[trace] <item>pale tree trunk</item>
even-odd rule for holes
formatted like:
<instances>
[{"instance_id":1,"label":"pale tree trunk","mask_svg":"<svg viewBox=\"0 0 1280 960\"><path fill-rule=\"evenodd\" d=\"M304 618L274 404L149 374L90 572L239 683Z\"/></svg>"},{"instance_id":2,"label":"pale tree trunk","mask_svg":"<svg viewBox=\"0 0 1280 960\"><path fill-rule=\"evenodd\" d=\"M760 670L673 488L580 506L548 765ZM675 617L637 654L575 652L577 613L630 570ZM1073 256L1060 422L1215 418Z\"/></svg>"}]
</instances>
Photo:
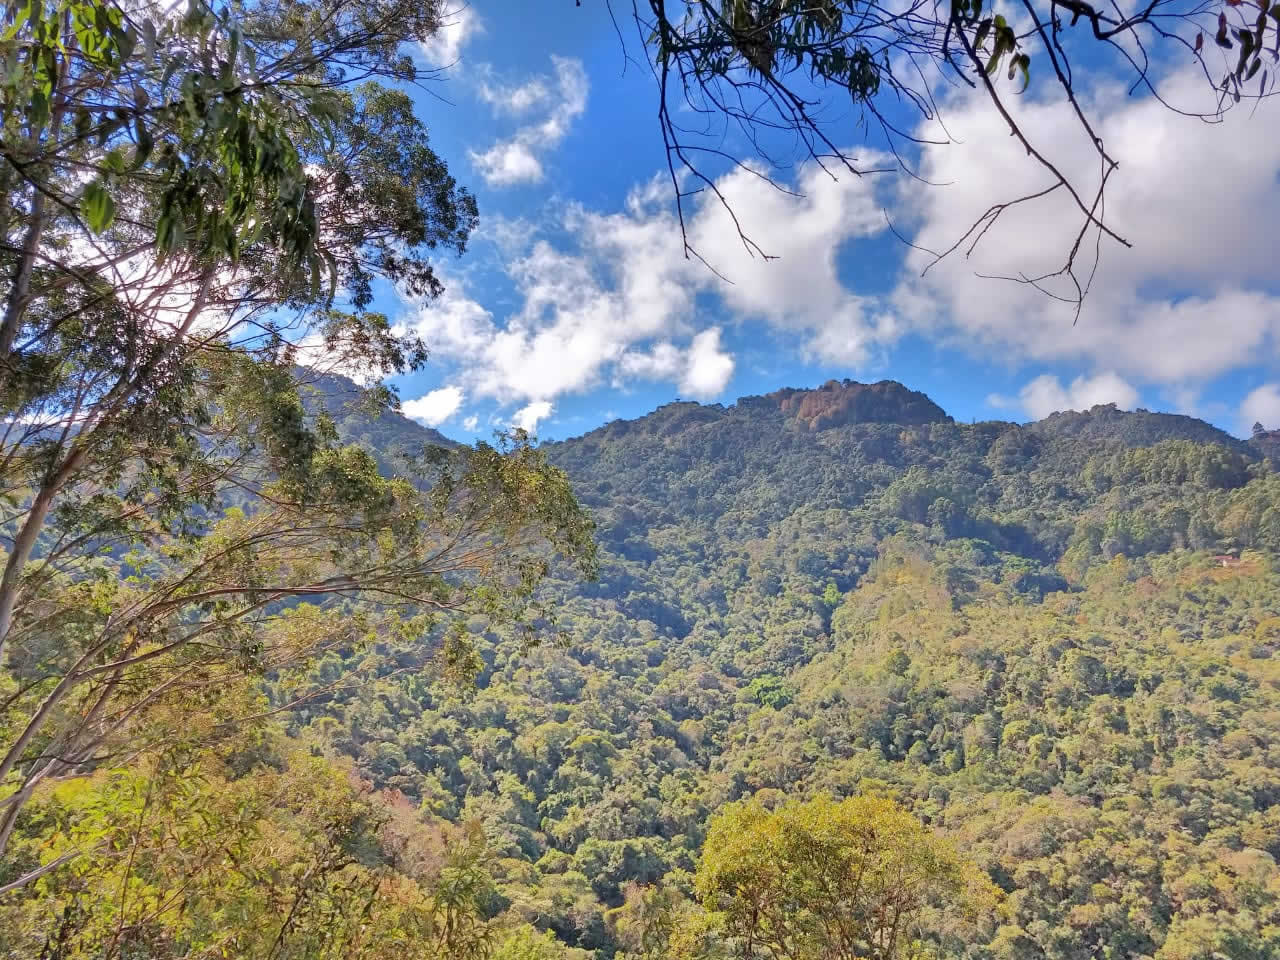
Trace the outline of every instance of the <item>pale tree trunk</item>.
<instances>
[{"instance_id":1,"label":"pale tree trunk","mask_svg":"<svg viewBox=\"0 0 1280 960\"><path fill-rule=\"evenodd\" d=\"M30 301L30 280L45 225L45 194L35 189L33 196L27 230L11 284L10 292L0 329L0 357L5 365L0 368L7 377L9 365L21 320Z\"/></svg>"},{"instance_id":2,"label":"pale tree trunk","mask_svg":"<svg viewBox=\"0 0 1280 960\"><path fill-rule=\"evenodd\" d=\"M98 740L91 736L86 745L82 742L100 720L123 675L122 669L117 669L80 724L79 728L58 751L61 756L50 756L39 769L32 769L16 792L0 801L6 807L0 822L0 857L5 852L19 813L40 781L72 769L91 756ZM54 707L69 694L79 677L79 668L87 658L87 654L62 680L46 699L18 739L0 763L0 782L15 767L33 737L43 726ZM29 874L26 879L34 879L39 873ZM23 884L21 878L11 886Z\"/></svg>"},{"instance_id":3,"label":"pale tree trunk","mask_svg":"<svg viewBox=\"0 0 1280 960\"><path fill-rule=\"evenodd\" d=\"M0 387L7 382L12 372L13 351L25 312L31 301L31 278L47 220L45 192L33 183L27 229L12 280L3 318L0 322ZM11 628L18 581L60 486L46 485L37 495L8 557L0 584L0 664L3 664L4 645ZM66 103L65 91L72 49L68 48L61 63L55 89L55 103L49 126L49 142L55 141L61 125ZM6 211L11 204L7 193L5 199Z\"/></svg>"},{"instance_id":4,"label":"pale tree trunk","mask_svg":"<svg viewBox=\"0 0 1280 960\"><path fill-rule=\"evenodd\" d=\"M78 469L82 466L87 454L87 447L78 443L54 475L44 483L30 507L9 554L0 583L0 663L3 663L4 648L12 627L14 610L20 593L19 581L44 524L57 496Z\"/></svg>"},{"instance_id":5,"label":"pale tree trunk","mask_svg":"<svg viewBox=\"0 0 1280 960\"><path fill-rule=\"evenodd\" d=\"M72 481L87 459L97 431L110 428L114 418L143 383L155 367L186 347L186 339L192 326L204 309L213 275L212 267L204 267L197 291L182 323L166 351L146 366L123 379L101 402L92 415L93 424L87 431L76 438L70 452L57 469L42 485L26 514L0 578L0 663L3 663L4 650L13 626L14 609L20 596L20 579L41 531L59 493Z\"/></svg>"},{"instance_id":6,"label":"pale tree trunk","mask_svg":"<svg viewBox=\"0 0 1280 960\"><path fill-rule=\"evenodd\" d=\"M11 372L12 353L25 312L31 300L31 278L48 218L46 207L48 186L44 188L33 179L31 185L32 196L27 229L12 279L3 317L0 321L0 387L6 382ZM54 87L53 107L47 130L46 143L51 145L57 142L66 109L66 88L69 78L71 58L76 48L75 35L70 35L69 20L64 20L64 33L67 43ZM6 214L11 209L10 195L7 191L4 203ZM5 186L9 187L11 170L6 170ZM34 172L35 179L41 177L38 165Z\"/></svg>"}]
</instances>

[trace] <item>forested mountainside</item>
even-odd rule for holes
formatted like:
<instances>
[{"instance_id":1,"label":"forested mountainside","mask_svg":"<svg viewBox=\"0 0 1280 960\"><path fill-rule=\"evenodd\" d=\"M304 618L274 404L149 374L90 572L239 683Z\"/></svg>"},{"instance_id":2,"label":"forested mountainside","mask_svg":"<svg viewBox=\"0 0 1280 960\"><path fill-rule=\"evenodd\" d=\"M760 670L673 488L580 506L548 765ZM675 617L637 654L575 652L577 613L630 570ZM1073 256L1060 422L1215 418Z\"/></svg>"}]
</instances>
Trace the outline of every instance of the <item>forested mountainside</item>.
<instances>
[{"instance_id":1,"label":"forested mountainside","mask_svg":"<svg viewBox=\"0 0 1280 960\"><path fill-rule=\"evenodd\" d=\"M337 431L344 440L362 445L386 464L397 455L428 444L455 448L458 444L436 430L414 421L387 407L380 392L371 393L344 376L331 373L320 373L297 368L300 399L311 413L323 412L333 419Z\"/></svg>"},{"instance_id":2,"label":"forested mountainside","mask_svg":"<svg viewBox=\"0 0 1280 960\"><path fill-rule=\"evenodd\" d=\"M317 697L290 717L291 732L331 744L369 779L450 820L482 822L496 851L499 903L574 946L607 952L629 948L612 917L632 884L657 884L673 871L694 870L710 816L739 798L888 791L977 860L1006 895L1000 922L943 955L1019 957L1274 955L1280 911L1280 766L1280 693L1272 654L1280 643L1280 480L1247 445L1194 418L1102 407L1027 424L956 424L926 398L895 384L831 383L816 391L783 391L723 408L681 402L546 449L596 516L603 557L598 583L556 585L564 644L523 653L515 643L485 636L476 693L395 677L370 693ZM311 683L329 683L346 668L337 654L316 669Z\"/></svg>"},{"instance_id":3,"label":"forested mountainside","mask_svg":"<svg viewBox=\"0 0 1280 960\"><path fill-rule=\"evenodd\" d=\"M556 618L541 623L542 644L470 620L473 680L441 675L413 642L336 646L303 671L265 677L274 716L269 727L198 760L186 795L166 801L191 812L176 833L255 812L282 877L291 869L277 849L320 849L379 804L397 841L350 846L352 862L430 881L430 895L464 919L470 947L409 924L411 894L401 914L376 920L384 943L440 943L437 956L729 958L747 951L727 877L747 853L728 842L823 796L890 800L972 867L964 895L928 908L909 956L1013 960L1264 958L1280 955L1280 482L1261 450L1192 418L1103 407L1028 424L956 423L926 397L894 383L840 382L743 399L728 407L680 403L543 448L597 519L600 577L584 584L564 569L541 589ZM201 895L249 912L288 898L250 903L244 879L210 881ZM76 795L41 809L70 834L103 799ZM51 877L45 894L71 911L92 875ZM816 922L772 954L782 959L821 956ZM351 913L357 896L328 889L311 920ZM234 798L256 779L270 783L276 803ZM158 857L152 889L136 896L163 901L164 865ZM219 919L182 920L192 943ZM837 808L816 806L805 816L837 823ZM356 791L340 775L348 764L364 787ZM354 437L380 435L348 422Z\"/></svg>"}]
</instances>

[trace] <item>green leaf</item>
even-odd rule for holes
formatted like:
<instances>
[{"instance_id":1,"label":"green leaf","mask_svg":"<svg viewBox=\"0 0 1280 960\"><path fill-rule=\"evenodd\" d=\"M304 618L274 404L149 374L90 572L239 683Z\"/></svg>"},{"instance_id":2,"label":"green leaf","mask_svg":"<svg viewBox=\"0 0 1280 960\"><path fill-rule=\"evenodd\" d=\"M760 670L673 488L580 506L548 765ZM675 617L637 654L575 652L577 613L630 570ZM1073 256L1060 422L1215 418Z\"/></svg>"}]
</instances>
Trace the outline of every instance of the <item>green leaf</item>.
<instances>
[{"instance_id":1,"label":"green leaf","mask_svg":"<svg viewBox=\"0 0 1280 960\"><path fill-rule=\"evenodd\" d=\"M38 88L32 91L29 106L29 114L31 126L37 128L43 128L48 121L50 116L48 98L46 92Z\"/></svg>"},{"instance_id":2,"label":"green leaf","mask_svg":"<svg viewBox=\"0 0 1280 960\"><path fill-rule=\"evenodd\" d=\"M172 252L182 247L185 243L185 229L180 216L170 209L163 212L157 223L157 246L162 254Z\"/></svg>"},{"instance_id":3,"label":"green leaf","mask_svg":"<svg viewBox=\"0 0 1280 960\"><path fill-rule=\"evenodd\" d=\"M121 174L125 172L126 166L122 150L118 147L113 147L105 156L103 160L103 166L110 172L114 174Z\"/></svg>"},{"instance_id":4,"label":"green leaf","mask_svg":"<svg viewBox=\"0 0 1280 960\"><path fill-rule=\"evenodd\" d=\"M34 3L30 3L25 7L19 8L16 12L14 21L0 36L0 40L7 41L13 39L29 18L35 5Z\"/></svg>"},{"instance_id":5,"label":"green leaf","mask_svg":"<svg viewBox=\"0 0 1280 960\"><path fill-rule=\"evenodd\" d=\"M974 45L975 50L980 50L983 46L992 26L992 20L989 17L980 23L975 34Z\"/></svg>"},{"instance_id":6,"label":"green leaf","mask_svg":"<svg viewBox=\"0 0 1280 960\"><path fill-rule=\"evenodd\" d=\"M128 61L132 56L137 44L137 32L131 28L125 30L114 30L118 56L121 63Z\"/></svg>"},{"instance_id":7,"label":"green leaf","mask_svg":"<svg viewBox=\"0 0 1280 960\"><path fill-rule=\"evenodd\" d=\"M81 199L81 212L90 230L96 234L102 233L113 223L115 211L115 204L103 182L99 180L94 180L86 186Z\"/></svg>"},{"instance_id":8,"label":"green leaf","mask_svg":"<svg viewBox=\"0 0 1280 960\"><path fill-rule=\"evenodd\" d=\"M135 118L134 130L136 146L134 165L135 169L143 165L149 157L153 149L154 144L152 136L140 118Z\"/></svg>"}]
</instances>

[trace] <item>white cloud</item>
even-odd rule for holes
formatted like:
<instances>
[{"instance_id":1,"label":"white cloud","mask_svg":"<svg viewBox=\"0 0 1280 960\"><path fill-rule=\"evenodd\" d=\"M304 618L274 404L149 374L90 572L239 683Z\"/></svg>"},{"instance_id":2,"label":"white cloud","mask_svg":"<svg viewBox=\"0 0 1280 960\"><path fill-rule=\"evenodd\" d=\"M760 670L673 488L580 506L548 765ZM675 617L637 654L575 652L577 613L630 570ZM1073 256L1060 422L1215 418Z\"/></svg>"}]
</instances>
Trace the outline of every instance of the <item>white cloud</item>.
<instances>
[{"instance_id":1,"label":"white cloud","mask_svg":"<svg viewBox=\"0 0 1280 960\"><path fill-rule=\"evenodd\" d=\"M517 141L510 141L496 144L484 152L470 154L472 161L483 178L492 186L507 186L519 183L541 181L544 175L542 164L528 144Z\"/></svg>"},{"instance_id":2,"label":"white cloud","mask_svg":"<svg viewBox=\"0 0 1280 960\"><path fill-rule=\"evenodd\" d=\"M512 425L530 432L536 431L537 424L551 415L554 409L553 404L547 401L535 401L518 410L512 418Z\"/></svg>"},{"instance_id":3,"label":"white cloud","mask_svg":"<svg viewBox=\"0 0 1280 960\"><path fill-rule=\"evenodd\" d=\"M460 407L464 399L464 392L456 386L446 386L429 392L424 396L406 401L402 405L402 410L405 415L433 427L437 426L451 417Z\"/></svg>"},{"instance_id":4,"label":"white cloud","mask_svg":"<svg viewBox=\"0 0 1280 960\"><path fill-rule=\"evenodd\" d=\"M469 297L465 282L453 282L444 298L405 319L457 373L451 378L468 396L491 398L520 421L544 420L560 396L641 380L669 382L683 395L710 399L726 390L736 368L722 331L745 322L761 323L804 358L857 371L879 361L902 335L918 332L1015 368L1030 363L1089 371L1069 381L1039 376L1013 397L991 396L989 402L1036 415L1108 402L1132 408L1142 391L1192 408L1208 380L1242 366L1268 362L1280 347L1280 285L1274 277L1268 226L1280 216L1280 140L1271 135L1266 103L1246 126L1243 110L1216 129L1174 114L1151 100L1099 89L1092 108L1120 168L1112 179L1106 217L1136 248L1107 247L1085 313L1074 327L1072 309L1026 287L979 277L1058 265L1079 221L1060 196L1009 210L969 259L957 255L919 279L923 255L906 253L906 278L886 297L855 289L841 276L840 255L851 244L888 242L882 207L922 246L947 247L991 202L1044 186L1043 177L985 101L953 101L945 117L961 143L926 151L921 173L944 188L905 182L899 195L844 172L835 180L813 165L798 168L787 194L740 168L715 182L746 233L776 260L767 260L745 247L733 222L709 189L689 200L685 213L690 243L729 283L683 253L670 184L662 176L635 189L622 209L610 213L570 206L547 234L525 220L494 220L488 229L516 298L516 306L494 313ZM587 107L587 78L579 61L553 58L554 72L510 86L485 78L478 95L498 112L523 117L514 135L471 157L491 185L535 182L546 177L545 159ZM1025 129L1086 188L1097 162L1061 107L1027 97L1010 101ZM1180 75L1168 92L1182 103L1196 90ZM879 167L883 158L863 153L864 166Z\"/></svg>"},{"instance_id":5,"label":"white cloud","mask_svg":"<svg viewBox=\"0 0 1280 960\"><path fill-rule=\"evenodd\" d=\"M711 399L721 394L731 378L735 368L735 361L732 355L721 349L721 328L713 327L694 335L687 349L682 349L667 341L661 341L646 351L628 351L619 357L613 386L622 387L629 379L664 380L676 383L682 395L695 399Z\"/></svg>"},{"instance_id":6,"label":"white cloud","mask_svg":"<svg viewBox=\"0 0 1280 960\"><path fill-rule=\"evenodd\" d=\"M1243 432L1247 435L1254 423L1260 423L1267 429L1280 429L1280 383L1267 383L1253 390L1244 398L1240 410L1240 420Z\"/></svg>"},{"instance_id":7,"label":"white cloud","mask_svg":"<svg viewBox=\"0 0 1280 960\"><path fill-rule=\"evenodd\" d=\"M474 35L483 31L483 25L480 19L469 5L462 4L450 8L442 15L440 27L437 33L420 45L423 54L432 65L443 68L455 65L460 59L462 50Z\"/></svg>"},{"instance_id":8,"label":"white cloud","mask_svg":"<svg viewBox=\"0 0 1280 960\"><path fill-rule=\"evenodd\" d=\"M524 217L507 217L498 212L482 217L477 233L473 234L473 239L482 239L492 244L504 260L518 256L529 248L537 235L538 229L536 224Z\"/></svg>"},{"instance_id":9,"label":"white cloud","mask_svg":"<svg viewBox=\"0 0 1280 960\"><path fill-rule=\"evenodd\" d=\"M478 87L478 94L481 100L492 106L499 112L522 113L548 102L552 96L552 87L548 78L539 76L531 79L522 84L511 85L495 84L486 80Z\"/></svg>"},{"instance_id":10,"label":"white cloud","mask_svg":"<svg viewBox=\"0 0 1280 960\"><path fill-rule=\"evenodd\" d=\"M484 151L471 151L470 158L477 170L490 186L504 186L542 181L545 172L539 155L557 147L567 134L573 121L585 111L589 87L587 74L580 60L553 56L554 77L537 77L514 87L496 87L485 84L480 89L480 97L505 112L524 112L536 106L545 107L542 118L520 128L509 139L500 141Z\"/></svg>"},{"instance_id":11,"label":"white cloud","mask_svg":"<svg viewBox=\"0 0 1280 960\"><path fill-rule=\"evenodd\" d=\"M1125 410L1136 407L1140 396L1134 387L1112 371L1090 377L1078 376L1065 388L1058 377L1047 374L1037 377L1022 388L1019 394L1019 405L1034 419L1042 419L1056 412L1070 410L1087 410L1096 405L1112 403ZM1006 398L995 396L988 399L996 406L1011 406Z\"/></svg>"},{"instance_id":12,"label":"white cloud","mask_svg":"<svg viewBox=\"0 0 1280 960\"><path fill-rule=\"evenodd\" d=\"M1251 122L1245 110L1233 111L1219 127L1176 114L1154 100L1101 87L1087 106L1099 119L1099 131L1119 165L1108 186L1106 219L1135 249L1104 243L1101 263L1083 314L1075 327L1073 309L1026 286L977 276L1036 275L1059 268L1082 220L1062 190L1032 204L1009 208L969 258L959 253L918 278L929 257L916 251L907 256L908 276L894 298L905 321L945 345L965 347L986 360L996 355L1013 364L1029 361L1082 363L1140 381L1173 386L1185 391L1233 369L1275 356L1280 344L1280 286L1275 277L1269 226L1280 216L1280 138L1275 138L1273 104L1263 102ZM936 251L949 247L993 203L1046 187L1051 181L1015 140L985 97L958 100L944 118L961 144L926 150L921 175L943 187L904 184L900 208L920 225L913 242ZM1098 177L1096 156L1062 102L1047 103L1027 97L1007 101L1032 140L1067 171L1087 198ZM1180 106L1198 106L1204 80L1185 71L1172 77L1161 92Z\"/></svg>"},{"instance_id":13,"label":"white cloud","mask_svg":"<svg viewBox=\"0 0 1280 960\"><path fill-rule=\"evenodd\" d=\"M1055 199L1007 212L971 258L946 260L922 280L912 275L885 298L852 289L840 274L839 254L850 243L887 240L881 206L893 199L901 226L915 222L915 242L937 249L952 241L993 201L1043 183L987 104L954 103L947 122L966 142L926 152L923 175L954 186L927 188L913 181L898 198L886 197L871 178L830 177L813 165L798 169L791 194L777 190L747 169L730 172L715 183L749 235L777 260L765 260L744 246L732 221L710 190L690 201L685 218L690 242L729 283L683 253L669 184L660 178L635 189L622 210L607 213L570 206L557 226L573 241L546 242L522 224L498 237L519 305L499 318L468 298L461 285L411 321L435 350L460 364L459 382L472 394L519 406L640 379L671 382L681 393L710 399L728 387L735 361L723 347L722 326L760 321L807 359L859 369L875 362L906 332L931 333L935 341L1009 363L1078 364L1090 372L1065 384L1052 376L1035 379L1014 398L990 398L1036 415L1108 402L1132 408L1141 387L1194 400L1207 381L1235 368L1269 360L1280 345L1280 287L1273 275L1267 226L1280 216L1280 140L1270 136L1265 115L1244 126L1242 114L1216 130L1178 116L1150 100L1098 94L1102 130L1121 165L1112 182L1107 218L1136 244L1134 251L1107 248L1085 313L1076 327L1071 309L1021 285L980 278L1057 264L1073 234L1074 213ZM1057 107L1025 98L1014 107L1032 135L1087 183L1092 162L1088 144L1077 142ZM575 113L544 105L548 115L500 147L529 147L529 157L493 153L493 175L513 179L540 175L539 144L559 141ZM505 88L509 103L539 105L533 89ZM921 254L907 254L908 270L923 267ZM703 313L708 303L719 302L714 322Z\"/></svg>"},{"instance_id":14,"label":"white cloud","mask_svg":"<svg viewBox=\"0 0 1280 960\"><path fill-rule=\"evenodd\" d=\"M985 397L985 402L988 406L998 409L1010 409L1015 407L1019 404L1016 399L999 393L990 393Z\"/></svg>"},{"instance_id":15,"label":"white cloud","mask_svg":"<svg viewBox=\"0 0 1280 960\"><path fill-rule=\"evenodd\" d=\"M649 351L630 351L622 355L618 360L616 386L622 386L626 380L634 378L652 380L673 380L679 377L688 364L685 353L667 340L656 344Z\"/></svg>"},{"instance_id":16,"label":"white cloud","mask_svg":"<svg viewBox=\"0 0 1280 960\"><path fill-rule=\"evenodd\" d=\"M478 431L479 427L479 419L478 415L471 415L464 419L462 423L462 426L464 430L470 433L474 433Z\"/></svg>"},{"instance_id":17,"label":"white cloud","mask_svg":"<svg viewBox=\"0 0 1280 960\"><path fill-rule=\"evenodd\" d=\"M719 395L727 385L734 371L735 362L732 356L720 349L720 328L711 328L698 334L693 338L688 354L688 363L680 385L681 391L695 398L710 398Z\"/></svg>"},{"instance_id":18,"label":"white cloud","mask_svg":"<svg viewBox=\"0 0 1280 960\"><path fill-rule=\"evenodd\" d=\"M877 347L895 339L896 325L876 299L858 294L843 285L836 260L846 242L879 234L885 227L873 181L842 172L837 180L813 164L801 169L794 186L800 197L782 192L746 170L738 170L717 182L747 236L760 243L764 254L778 259L765 261L744 247L726 210L708 197L691 222L690 239L700 254L733 282L718 289L727 306L738 316L762 319L778 329L802 334L801 350L811 358L858 368L868 363Z\"/></svg>"},{"instance_id":19,"label":"white cloud","mask_svg":"<svg viewBox=\"0 0 1280 960\"><path fill-rule=\"evenodd\" d=\"M607 214L571 206L559 224L575 245L553 244L521 230L512 232L503 251L503 266L520 302L508 315L496 317L468 296L465 282L452 280L444 297L402 321L425 339L435 356L459 366L455 380L471 394L514 406L587 391L606 383L621 387L634 380L669 381L685 396L710 400L727 389L736 365L724 341L724 314L709 322L701 297L719 299L731 322L764 321L811 357L855 367L870 361L898 335L898 326L880 301L849 292L840 281L836 257L842 244L884 229L871 183L852 177L834 180L815 168L799 172L797 185L804 196L784 193L747 171L730 174L716 184L739 212L744 228L760 238L775 261L752 255L743 245L729 216L716 201L703 197L688 210L689 238L729 283L684 253L668 187L658 179L634 190L622 211Z\"/></svg>"}]
</instances>

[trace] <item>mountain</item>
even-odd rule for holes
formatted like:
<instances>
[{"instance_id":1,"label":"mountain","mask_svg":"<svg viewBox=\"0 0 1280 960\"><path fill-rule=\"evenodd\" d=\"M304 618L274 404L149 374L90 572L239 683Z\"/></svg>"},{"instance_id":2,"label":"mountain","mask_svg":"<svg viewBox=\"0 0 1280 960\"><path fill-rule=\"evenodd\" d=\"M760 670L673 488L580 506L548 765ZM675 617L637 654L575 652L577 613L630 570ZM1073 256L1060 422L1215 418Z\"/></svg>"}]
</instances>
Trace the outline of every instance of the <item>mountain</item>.
<instances>
[{"instance_id":1,"label":"mountain","mask_svg":"<svg viewBox=\"0 0 1280 960\"><path fill-rule=\"evenodd\" d=\"M1119 410L1114 404L1106 404L1081 412L1074 411L1058 412L1027 426L1037 435L1057 437L1073 437L1080 441L1097 442L1134 447L1148 446L1167 440L1184 440L1201 444L1214 444L1243 453L1250 451L1248 444L1205 422L1189 416L1154 412L1143 409L1131 412Z\"/></svg>"},{"instance_id":2,"label":"mountain","mask_svg":"<svg viewBox=\"0 0 1280 960\"><path fill-rule=\"evenodd\" d=\"M299 369L300 392L304 406L313 414L322 411L332 418L340 438L346 442L359 444L373 453L384 471L393 470L392 464L398 456L417 453L428 446L458 447L458 442L405 416L386 404L387 397L379 391L371 393L344 375Z\"/></svg>"},{"instance_id":3,"label":"mountain","mask_svg":"<svg viewBox=\"0 0 1280 960\"><path fill-rule=\"evenodd\" d=\"M1251 438L1250 445L1256 452L1270 460L1273 465L1280 467L1280 429L1275 430L1255 432Z\"/></svg>"},{"instance_id":4,"label":"mountain","mask_svg":"<svg viewBox=\"0 0 1280 960\"><path fill-rule=\"evenodd\" d=\"M738 400L738 407L755 410L767 409L775 405L784 414L807 425L810 430L856 423L876 422L917 425L934 422L952 422L952 418L923 393L912 391L895 381L884 380L874 384L864 384L846 379L842 381L830 380L817 389L786 388L760 397L749 397Z\"/></svg>"},{"instance_id":5,"label":"mountain","mask_svg":"<svg viewBox=\"0 0 1280 960\"><path fill-rule=\"evenodd\" d=\"M304 404L314 410L322 409L333 418L341 433L352 442L366 442L374 449L386 452L393 447L407 447L424 444L454 447L458 444L434 429L425 426L392 409L371 403L368 391L346 376L308 370L299 372Z\"/></svg>"},{"instance_id":6,"label":"mountain","mask_svg":"<svg viewBox=\"0 0 1280 960\"><path fill-rule=\"evenodd\" d=\"M943 538L980 538L997 548L1053 565L1075 537L1102 549L1098 525L1110 525L1113 553L1181 545L1209 546L1188 515L1154 519L1157 502L1171 509L1185 492L1181 484L1226 491L1243 485L1257 456L1249 446L1202 421L1174 415L1120 411L1108 404L1082 413L1060 413L1030 425L996 422L957 424L926 397L891 381L870 385L831 382L813 391L783 390L728 406L674 403L634 421L616 421L577 439L545 446L548 454L578 481L581 498L600 511L604 537L644 552L636 538L655 528L717 529L715 539L753 537L802 508L843 510L868 528L868 549L886 533L923 524ZM1137 483L1159 487L1153 499Z\"/></svg>"},{"instance_id":7,"label":"mountain","mask_svg":"<svg viewBox=\"0 0 1280 960\"><path fill-rule=\"evenodd\" d=\"M768 805L816 793L889 793L978 864L1003 893L1002 913L982 931L943 924L932 933L933 956L977 960L1280 956L1280 480L1255 449L1194 418L1101 406L1032 423L957 423L925 396L896 383L830 382L812 390L785 389L725 406L679 402L544 448L596 516L603 561L598 582L583 584L560 572L547 587L563 642L526 650L518 638L471 624L484 664L473 692L394 671L372 685L320 697L290 715L290 730L348 756L363 778L444 819L481 822L496 854L497 909L551 931L560 943L610 957L631 949L620 917L642 900L637 884L664 884L676 899L694 897L685 871L695 869L710 818L728 802L752 797ZM309 681L318 688L359 664L331 654Z\"/></svg>"},{"instance_id":8,"label":"mountain","mask_svg":"<svg viewBox=\"0 0 1280 960\"><path fill-rule=\"evenodd\" d=\"M543 448L597 520L601 575L590 583L554 562L541 588L536 646L518 624L422 616L394 595L282 610L272 648L326 638L310 659L199 689L221 713L186 699L154 721L165 734L164 776L108 765L51 785L16 825L19 869L38 870L67 838L87 849L0 910L0 955L106 955L74 944L120 943L124 902L141 918L133 943L147 956L190 956L191 944L264 943L241 956L335 956L325 943L368 943L370 951L461 960L731 960L749 953L724 920L761 883L782 882L808 947L778 953L779 960L838 955L819 946L834 897L725 824L792 825L767 839L823 868L826 837L887 867L960 862L965 895L924 905L911 960L1265 960L1280 956L1280 484L1264 436L1246 444L1194 418L1100 406L1031 423L958 423L926 396L894 382L835 381L716 405L678 402ZM316 377L303 399L392 470L398 453L445 438L365 398L350 380ZM113 585L105 567L48 635L58 645ZM898 817L835 821L825 794ZM305 923L286 952L281 938L302 913ZM380 630L380 605L406 616ZM256 633L239 639L252 671ZM16 679L3 677L6 703L22 693ZM478 610L503 606L496 588Z\"/></svg>"}]
</instances>

